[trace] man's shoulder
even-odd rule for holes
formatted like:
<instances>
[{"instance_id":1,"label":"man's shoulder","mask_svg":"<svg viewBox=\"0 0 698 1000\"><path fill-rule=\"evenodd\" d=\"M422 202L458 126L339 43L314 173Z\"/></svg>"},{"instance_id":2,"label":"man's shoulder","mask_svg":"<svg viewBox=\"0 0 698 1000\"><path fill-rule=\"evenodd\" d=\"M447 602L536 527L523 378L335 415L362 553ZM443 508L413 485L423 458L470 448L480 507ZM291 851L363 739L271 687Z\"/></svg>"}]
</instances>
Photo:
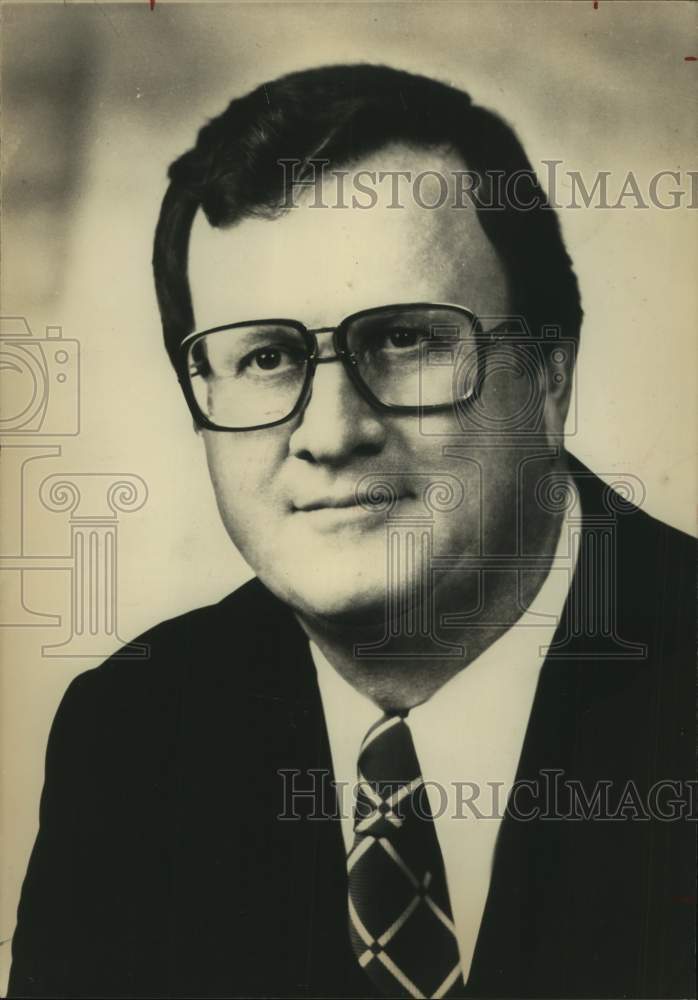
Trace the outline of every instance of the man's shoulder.
<instances>
[{"instance_id":1,"label":"man's shoulder","mask_svg":"<svg viewBox=\"0 0 698 1000\"><path fill-rule=\"evenodd\" d=\"M589 605L590 613L603 611L608 621L629 632L649 648L682 651L670 657L683 672L690 664L687 651L694 647L696 632L696 538L654 517L642 508L644 489L639 477L621 474L599 477L570 455L569 467L580 497L582 526L580 556L581 572L576 573L577 599Z\"/></svg>"},{"instance_id":2,"label":"man's shoulder","mask_svg":"<svg viewBox=\"0 0 698 1000\"><path fill-rule=\"evenodd\" d=\"M95 783L96 775L108 798L112 786L155 787L171 769L183 742L196 732L196 740L204 740L207 730L221 724L221 712L227 720L256 718L265 703L258 695L274 697L288 682L287 675L305 677L303 669L286 670L290 655L297 656L295 666L305 662L303 650L304 635L288 608L255 578L221 600L158 623L135 640L147 653L136 660L124 655L133 649L134 643L118 650L103 663L76 676L66 689L51 726L46 761L46 779L63 781L69 772L73 788L83 788L87 782L94 795L101 795Z\"/></svg>"},{"instance_id":3,"label":"man's shoulder","mask_svg":"<svg viewBox=\"0 0 698 1000\"><path fill-rule=\"evenodd\" d=\"M687 565L694 564L696 552L696 538L656 518L643 509L644 487L638 476L621 474L598 475L573 456L568 454L569 469L580 497L584 528L587 532L610 537L629 553L633 552L638 561L644 560L646 565L658 560L666 564L677 562Z\"/></svg>"},{"instance_id":4,"label":"man's shoulder","mask_svg":"<svg viewBox=\"0 0 698 1000\"><path fill-rule=\"evenodd\" d=\"M104 703L113 715L119 706L128 708L129 717L133 715L135 705L155 702L164 707L168 701L177 701L184 687L215 684L216 674L233 672L243 682L248 664L264 635L287 631L295 625L291 612L254 577L218 602L196 608L157 623L130 643L116 651L100 665L77 675L68 688L66 699L73 702ZM134 657L131 652L139 647L143 655Z\"/></svg>"},{"instance_id":5,"label":"man's shoulder","mask_svg":"<svg viewBox=\"0 0 698 1000\"><path fill-rule=\"evenodd\" d=\"M291 612L255 576L215 603L201 606L157 623L136 639L134 643L147 647L146 659L154 663L163 657L178 660L191 655L200 656L213 651L220 652L220 640L227 639L227 650L232 657L243 648L263 624L271 625L288 621ZM124 658L120 649L98 669L124 662Z\"/></svg>"}]
</instances>

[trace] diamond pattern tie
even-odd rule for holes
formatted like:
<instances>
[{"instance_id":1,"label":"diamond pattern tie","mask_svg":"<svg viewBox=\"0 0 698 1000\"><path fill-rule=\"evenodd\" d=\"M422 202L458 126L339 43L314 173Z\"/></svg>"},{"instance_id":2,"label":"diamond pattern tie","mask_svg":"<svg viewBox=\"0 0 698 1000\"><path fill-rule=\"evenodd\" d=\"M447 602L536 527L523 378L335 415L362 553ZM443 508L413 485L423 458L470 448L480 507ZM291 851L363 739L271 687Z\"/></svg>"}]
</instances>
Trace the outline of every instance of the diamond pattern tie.
<instances>
[{"instance_id":1,"label":"diamond pattern tie","mask_svg":"<svg viewBox=\"0 0 698 1000\"><path fill-rule=\"evenodd\" d=\"M388 997L440 998L450 996L462 985L460 962L442 860L435 829L410 730L402 715L386 715L369 730L361 745L358 762L358 788L354 821L354 842L347 859L349 890L350 931L353 948L361 967L381 993Z\"/></svg>"}]
</instances>

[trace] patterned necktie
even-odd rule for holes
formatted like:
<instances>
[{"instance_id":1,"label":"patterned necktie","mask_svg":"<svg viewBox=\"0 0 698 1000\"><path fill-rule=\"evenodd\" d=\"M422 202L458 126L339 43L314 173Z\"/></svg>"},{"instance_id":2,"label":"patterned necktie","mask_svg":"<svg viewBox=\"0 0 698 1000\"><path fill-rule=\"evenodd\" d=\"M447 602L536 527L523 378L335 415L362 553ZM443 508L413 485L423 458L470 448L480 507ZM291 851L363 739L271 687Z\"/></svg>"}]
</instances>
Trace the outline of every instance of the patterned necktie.
<instances>
[{"instance_id":1,"label":"patterned necktie","mask_svg":"<svg viewBox=\"0 0 698 1000\"><path fill-rule=\"evenodd\" d=\"M386 715L370 728L361 746L358 761L358 787L354 823L355 840L348 856L350 935L359 964L382 994L389 997L441 998L452 995L463 983L442 858L410 730L401 715Z\"/></svg>"}]
</instances>

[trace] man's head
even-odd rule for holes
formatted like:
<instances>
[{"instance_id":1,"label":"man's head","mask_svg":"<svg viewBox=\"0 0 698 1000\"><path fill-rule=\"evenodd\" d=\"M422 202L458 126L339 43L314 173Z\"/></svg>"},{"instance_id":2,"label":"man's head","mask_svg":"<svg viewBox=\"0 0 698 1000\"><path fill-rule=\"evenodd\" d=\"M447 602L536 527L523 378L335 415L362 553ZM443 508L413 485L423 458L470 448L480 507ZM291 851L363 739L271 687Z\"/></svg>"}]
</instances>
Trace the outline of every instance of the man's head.
<instances>
[{"instance_id":1,"label":"man's head","mask_svg":"<svg viewBox=\"0 0 698 1000\"><path fill-rule=\"evenodd\" d=\"M458 91L437 82L383 67L339 66L292 74L237 100L200 132L196 147L173 164L156 236L154 266L166 345L181 377L187 378L179 344L195 330L278 317L295 320L309 330L335 328L348 315L381 306L420 302L454 304L477 316L485 330L514 315L524 316L534 335L543 323L556 324L571 342L578 336L581 313L575 280L554 213L548 209L520 144L506 124ZM470 434L453 406L423 413L382 411L361 393L342 364L319 365L302 406L285 421L249 430L202 430L219 508L232 539L267 586L307 616L365 619L382 613L388 574L384 512L368 512L350 499L382 477L399 498L390 516L406 521L432 515L434 551L466 560L481 553L510 555L518 549L520 470L541 448L540 436L528 452L491 428L512 428L512 417L526 409L532 385L505 342L477 391L479 411L487 416L487 435ZM560 385L542 369L544 438L560 443L569 390L570 365ZM424 175L418 202L407 194L396 208L394 187L376 184L374 198L354 198L350 180L362 170L364 179L397 174ZM518 172L517 204L486 210L494 185ZM455 501L447 511L424 508L430 485L442 482L455 488ZM418 551L403 576L423 576L429 553ZM315 335L321 360L333 355L330 332ZM254 373L270 382L270 359L256 355ZM299 178L315 179L318 160L325 164L322 185L298 186ZM478 197L462 199L462 178L465 171ZM338 199L338 172L350 186Z\"/></svg>"}]
</instances>

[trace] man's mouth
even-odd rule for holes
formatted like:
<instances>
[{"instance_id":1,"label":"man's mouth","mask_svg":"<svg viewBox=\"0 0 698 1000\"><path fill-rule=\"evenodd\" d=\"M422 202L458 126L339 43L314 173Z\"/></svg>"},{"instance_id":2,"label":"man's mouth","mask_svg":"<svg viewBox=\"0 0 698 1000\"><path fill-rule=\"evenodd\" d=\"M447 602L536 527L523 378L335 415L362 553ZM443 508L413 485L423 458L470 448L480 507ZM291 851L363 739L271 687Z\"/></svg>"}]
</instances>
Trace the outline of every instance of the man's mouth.
<instances>
[{"instance_id":1,"label":"man's mouth","mask_svg":"<svg viewBox=\"0 0 698 1000\"><path fill-rule=\"evenodd\" d=\"M380 498L372 498L368 493L353 493L337 495L329 495L305 500L297 500L291 503L293 512L302 512L307 513L328 510L358 509L363 510L367 513L377 513L385 511L385 505ZM405 490L397 495L394 502L399 502L410 495Z\"/></svg>"},{"instance_id":2,"label":"man's mouth","mask_svg":"<svg viewBox=\"0 0 698 1000\"><path fill-rule=\"evenodd\" d=\"M294 504L294 508L299 511L308 512L326 509L336 509L349 508L360 505L360 502L354 493L350 495L337 497L324 497L304 502L298 504Z\"/></svg>"}]
</instances>

